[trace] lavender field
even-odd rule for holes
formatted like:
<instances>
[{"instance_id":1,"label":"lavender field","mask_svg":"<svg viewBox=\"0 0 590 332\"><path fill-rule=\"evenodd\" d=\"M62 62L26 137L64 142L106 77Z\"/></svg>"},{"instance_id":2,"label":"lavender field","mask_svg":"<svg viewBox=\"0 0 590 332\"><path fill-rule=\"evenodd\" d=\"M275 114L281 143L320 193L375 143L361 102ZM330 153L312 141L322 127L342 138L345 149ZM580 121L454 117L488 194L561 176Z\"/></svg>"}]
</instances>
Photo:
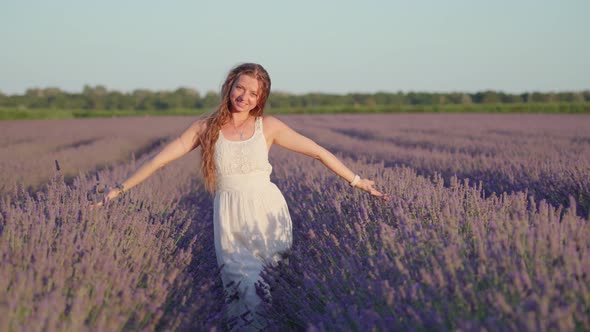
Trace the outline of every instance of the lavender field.
<instances>
[{"instance_id":1,"label":"lavender field","mask_svg":"<svg viewBox=\"0 0 590 332\"><path fill-rule=\"evenodd\" d=\"M351 188L316 161L274 147L271 151L273 178L286 197L293 219L294 245L283 264L265 269L263 276L273 296L263 307L273 330L348 331L387 330L590 331L590 115L533 115L449 114L377 115L308 115L280 117L283 121L340 156L350 168L376 181L379 188L391 194L391 200L384 203ZM196 152L163 168L145 182L101 209L89 209L89 202L100 197L96 189L119 182L193 120L191 117L17 122L0 122L0 331L225 330L224 299L213 247L212 202L201 183Z\"/></svg>"}]
</instances>

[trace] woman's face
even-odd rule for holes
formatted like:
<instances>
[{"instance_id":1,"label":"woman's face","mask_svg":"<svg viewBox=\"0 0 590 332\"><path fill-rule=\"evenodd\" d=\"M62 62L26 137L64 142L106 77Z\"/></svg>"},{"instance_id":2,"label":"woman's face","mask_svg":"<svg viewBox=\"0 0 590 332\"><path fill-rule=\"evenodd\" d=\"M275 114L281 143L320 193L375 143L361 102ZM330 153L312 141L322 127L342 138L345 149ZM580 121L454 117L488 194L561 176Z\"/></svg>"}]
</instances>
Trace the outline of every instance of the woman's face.
<instances>
[{"instance_id":1,"label":"woman's face","mask_svg":"<svg viewBox=\"0 0 590 332\"><path fill-rule=\"evenodd\" d=\"M235 81L231 89L230 93L231 111L236 112L248 112L256 107L259 93L259 83L257 79L251 76L247 75L239 75Z\"/></svg>"}]
</instances>

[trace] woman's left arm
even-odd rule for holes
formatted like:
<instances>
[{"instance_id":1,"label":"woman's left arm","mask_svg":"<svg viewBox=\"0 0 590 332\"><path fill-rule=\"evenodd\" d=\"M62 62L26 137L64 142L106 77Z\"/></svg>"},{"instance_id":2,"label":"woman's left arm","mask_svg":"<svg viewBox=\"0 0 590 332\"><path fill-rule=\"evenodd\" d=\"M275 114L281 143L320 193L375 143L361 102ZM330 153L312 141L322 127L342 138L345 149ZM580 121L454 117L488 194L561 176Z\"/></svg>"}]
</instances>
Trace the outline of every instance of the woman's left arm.
<instances>
[{"instance_id":1,"label":"woman's left arm","mask_svg":"<svg viewBox=\"0 0 590 332\"><path fill-rule=\"evenodd\" d=\"M264 128L266 137L278 145L292 151L304 154L320 161L329 169L350 183L354 183L354 187L364 190L374 196L387 200L388 196L380 192L374 188L374 181L367 179L354 179L358 176L342 163L336 156L326 149L316 143L312 140L298 133L276 118L271 116L264 116Z\"/></svg>"}]
</instances>

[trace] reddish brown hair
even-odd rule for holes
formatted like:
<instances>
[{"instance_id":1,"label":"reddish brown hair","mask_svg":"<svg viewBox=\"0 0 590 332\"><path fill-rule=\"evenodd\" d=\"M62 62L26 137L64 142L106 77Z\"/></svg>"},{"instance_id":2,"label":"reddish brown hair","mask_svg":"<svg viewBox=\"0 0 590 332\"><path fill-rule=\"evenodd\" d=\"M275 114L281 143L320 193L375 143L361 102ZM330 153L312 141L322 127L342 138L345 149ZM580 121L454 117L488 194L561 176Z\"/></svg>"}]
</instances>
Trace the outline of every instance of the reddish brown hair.
<instances>
[{"instance_id":1,"label":"reddish brown hair","mask_svg":"<svg viewBox=\"0 0 590 332\"><path fill-rule=\"evenodd\" d=\"M221 93L221 100L219 105L206 119L206 128L199 138L202 149L201 168L206 188L210 193L214 192L216 184L216 176L214 158L215 145L222 127L231 120L231 110L230 92L235 82L240 75L247 75L257 79L259 83L259 87L257 104L249 113L255 117L262 116L266 101L270 93L271 81L267 72L261 65L253 63L244 63L233 68L228 74L222 86Z\"/></svg>"}]
</instances>

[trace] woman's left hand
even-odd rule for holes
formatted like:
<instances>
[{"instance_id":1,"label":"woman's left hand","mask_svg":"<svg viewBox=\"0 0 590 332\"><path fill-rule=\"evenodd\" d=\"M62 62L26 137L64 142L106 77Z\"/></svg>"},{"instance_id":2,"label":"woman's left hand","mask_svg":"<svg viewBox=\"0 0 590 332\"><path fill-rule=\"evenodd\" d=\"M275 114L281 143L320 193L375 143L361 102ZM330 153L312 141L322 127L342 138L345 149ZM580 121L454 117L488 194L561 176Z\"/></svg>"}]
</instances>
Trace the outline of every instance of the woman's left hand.
<instances>
[{"instance_id":1,"label":"woman's left hand","mask_svg":"<svg viewBox=\"0 0 590 332\"><path fill-rule=\"evenodd\" d=\"M357 183L356 183L354 187L358 188L367 192L374 196L382 199L386 201L389 200L389 195L382 193L376 189L374 188L375 182L371 180L366 179L362 179Z\"/></svg>"}]
</instances>

